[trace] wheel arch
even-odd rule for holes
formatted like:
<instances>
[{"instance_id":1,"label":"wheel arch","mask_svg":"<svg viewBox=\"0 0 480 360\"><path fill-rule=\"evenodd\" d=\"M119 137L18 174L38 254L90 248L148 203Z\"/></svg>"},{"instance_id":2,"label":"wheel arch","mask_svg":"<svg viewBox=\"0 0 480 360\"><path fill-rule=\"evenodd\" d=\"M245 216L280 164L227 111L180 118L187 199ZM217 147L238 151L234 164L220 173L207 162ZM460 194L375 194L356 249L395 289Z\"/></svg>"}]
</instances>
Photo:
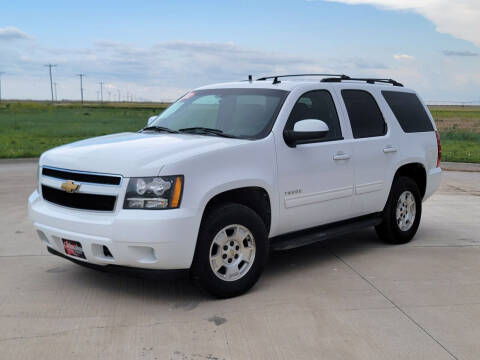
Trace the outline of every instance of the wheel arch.
<instances>
[{"instance_id":1,"label":"wheel arch","mask_svg":"<svg viewBox=\"0 0 480 360\"><path fill-rule=\"evenodd\" d=\"M410 162L402 165L398 167L393 178L392 184L398 177L403 176L411 178L416 183L419 188L422 199L424 198L426 192L427 180L427 173L425 167L422 163L418 162Z\"/></svg>"},{"instance_id":2,"label":"wheel arch","mask_svg":"<svg viewBox=\"0 0 480 360\"><path fill-rule=\"evenodd\" d=\"M265 187L257 184L247 186L231 187L216 191L205 199L202 216L202 222L208 212L215 207L221 204L228 203L236 203L246 206L251 209L263 220L268 235L270 231L272 220L272 197Z\"/></svg>"}]
</instances>

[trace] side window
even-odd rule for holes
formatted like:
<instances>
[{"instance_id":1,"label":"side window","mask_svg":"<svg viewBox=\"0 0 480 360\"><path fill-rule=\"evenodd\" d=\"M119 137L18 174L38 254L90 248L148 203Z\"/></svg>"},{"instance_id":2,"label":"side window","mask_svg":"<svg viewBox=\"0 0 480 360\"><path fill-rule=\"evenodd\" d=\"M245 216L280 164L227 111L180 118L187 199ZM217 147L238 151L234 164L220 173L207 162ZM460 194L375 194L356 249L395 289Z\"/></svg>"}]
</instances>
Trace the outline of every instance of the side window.
<instances>
[{"instance_id":1,"label":"side window","mask_svg":"<svg viewBox=\"0 0 480 360\"><path fill-rule=\"evenodd\" d=\"M325 90L314 90L303 94L298 100L294 106L286 124L286 129L292 130L296 122L306 119L316 119L324 121L329 126L329 131L326 137L321 141L329 141L342 139L341 129L337 112L333 99L329 91Z\"/></svg>"},{"instance_id":2,"label":"side window","mask_svg":"<svg viewBox=\"0 0 480 360\"><path fill-rule=\"evenodd\" d=\"M383 96L397 119L404 132L408 133L417 132L422 132L435 131L424 107L418 98L415 93L411 93L392 91L382 91Z\"/></svg>"},{"instance_id":3,"label":"side window","mask_svg":"<svg viewBox=\"0 0 480 360\"><path fill-rule=\"evenodd\" d=\"M361 90L342 90L341 92L348 114L354 138L365 138L386 135L387 129L383 116L375 99L369 92Z\"/></svg>"}]
</instances>

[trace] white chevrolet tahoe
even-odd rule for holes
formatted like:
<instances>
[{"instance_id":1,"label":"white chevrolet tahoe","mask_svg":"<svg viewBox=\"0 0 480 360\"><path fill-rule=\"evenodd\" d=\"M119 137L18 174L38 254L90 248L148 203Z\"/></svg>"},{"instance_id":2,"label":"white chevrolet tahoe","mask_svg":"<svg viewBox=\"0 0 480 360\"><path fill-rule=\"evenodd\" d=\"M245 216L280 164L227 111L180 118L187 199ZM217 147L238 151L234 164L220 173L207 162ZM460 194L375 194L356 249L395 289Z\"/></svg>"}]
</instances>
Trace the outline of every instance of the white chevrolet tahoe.
<instances>
[{"instance_id":1,"label":"white chevrolet tahoe","mask_svg":"<svg viewBox=\"0 0 480 360\"><path fill-rule=\"evenodd\" d=\"M439 186L441 145L432 116L415 92L390 79L351 78L347 76L314 74L300 81L285 80L292 75L268 77L252 80L201 87L186 94L159 115L150 119L147 126L138 132L103 136L66 145L45 152L39 160L38 187L29 198L29 213L39 236L50 252L88 266L101 267L112 265L149 269L189 269L194 278L211 293L219 297L237 296L253 286L265 267L270 249L289 249L374 225L379 238L389 243L398 244L408 242L415 235L421 218L422 204Z\"/></svg>"}]
</instances>

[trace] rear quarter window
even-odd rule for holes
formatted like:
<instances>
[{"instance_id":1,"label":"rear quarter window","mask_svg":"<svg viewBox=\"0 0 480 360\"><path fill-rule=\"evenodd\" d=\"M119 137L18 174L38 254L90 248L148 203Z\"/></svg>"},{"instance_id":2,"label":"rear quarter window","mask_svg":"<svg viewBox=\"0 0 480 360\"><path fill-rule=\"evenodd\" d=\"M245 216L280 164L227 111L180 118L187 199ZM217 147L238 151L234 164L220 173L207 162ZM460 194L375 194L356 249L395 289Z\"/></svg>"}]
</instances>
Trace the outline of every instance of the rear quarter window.
<instances>
[{"instance_id":1,"label":"rear quarter window","mask_svg":"<svg viewBox=\"0 0 480 360\"><path fill-rule=\"evenodd\" d=\"M381 92L404 132L408 133L419 132L425 132L434 131L432 123L423 105L415 94L411 93L392 91L383 91Z\"/></svg>"},{"instance_id":2,"label":"rear quarter window","mask_svg":"<svg viewBox=\"0 0 480 360\"><path fill-rule=\"evenodd\" d=\"M383 116L377 103L373 96L369 92L362 90L351 90L342 90L341 93L346 107L354 138L364 138L382 136L386 134L387 128Z\"/></svg>"}]
</instances>

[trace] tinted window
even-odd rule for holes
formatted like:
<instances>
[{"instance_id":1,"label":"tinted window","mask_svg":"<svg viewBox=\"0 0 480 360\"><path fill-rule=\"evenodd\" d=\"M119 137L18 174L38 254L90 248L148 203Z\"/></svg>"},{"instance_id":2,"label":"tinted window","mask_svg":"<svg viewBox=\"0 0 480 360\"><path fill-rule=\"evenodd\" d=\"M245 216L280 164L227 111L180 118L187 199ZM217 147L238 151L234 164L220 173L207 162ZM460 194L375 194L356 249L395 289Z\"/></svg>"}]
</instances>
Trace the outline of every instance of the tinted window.
<instances>
[{"instance_id":1,"label":"tinted window","mask_svg":"<svg viewBox=\"0 0 480 360\"><path fill-rule=\"evenodd\" d=\"M381 91L384 97L398 121L404 132L408 133L415 132L425 132L434 130L433 126L424 107L416 95L412 93L399 92L393 91Z\"/></svg>"},{"instance_id":2,"label":"tinted window","mask_svg":"<svg viewBox=\"0 0 480 360\"><path fill-rule=\"evenodd\" d=\"M342 90L342 96L346 106L351 125L354 138L362 138L380 136L385 135L387 129L384 119L376 101L370 93L360 90Z\"/></svg>"},{"instance_id":3,"label":"tinted window","mask_svg":"<svg viewBox=\"0 0 480 360\"><path fill-rule=\"evenodd\" d=\"M326 137L320 141L325 141L342 139L342 135L336 108L331 95L327 90L319 90L317 91L311 91L302 95L294 106L287 122L286 129L292 130L296 122L306 119L316 119L324 121L329 126L329 131Z\"/></svg>"}]
</instances>

